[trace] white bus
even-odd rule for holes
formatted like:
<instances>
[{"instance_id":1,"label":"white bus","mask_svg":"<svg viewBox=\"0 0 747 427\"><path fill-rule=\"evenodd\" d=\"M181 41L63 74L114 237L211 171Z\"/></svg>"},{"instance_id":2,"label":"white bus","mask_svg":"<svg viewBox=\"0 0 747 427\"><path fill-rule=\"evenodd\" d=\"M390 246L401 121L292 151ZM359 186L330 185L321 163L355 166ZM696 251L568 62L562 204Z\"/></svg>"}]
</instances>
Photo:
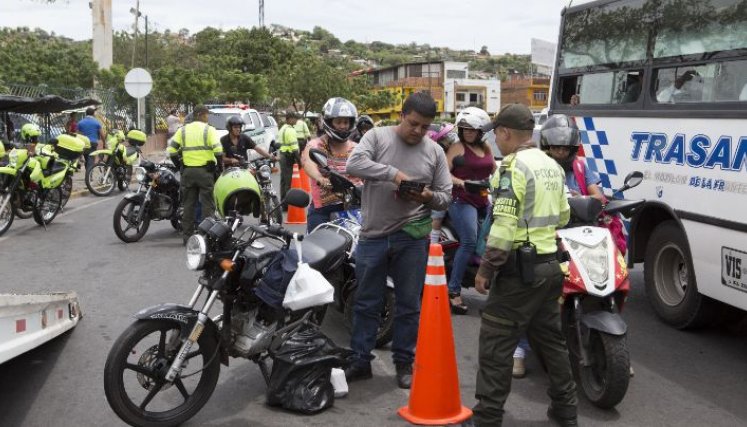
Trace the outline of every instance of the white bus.
<instances>
[{"instance_id":1,"label":"white bus","mask_svg":"<svg viewBox=\"0 0 747 427\"><path fill-rule=\"evenodd\" d=\"M582 154L589 168L599 172L604 188L619 188L626 174L637 169L644 173L644 183L625 194L627 198L647 198L647 202L628 223L630 264L643 262L647 295L658 315L666 322L678 328L699 326L720 312L719 302L747 311L747 0L601 0L570 7L563 10L551 100L551 114L562 113L574 117L582 134Z\"/></svg>"}]
</instances>

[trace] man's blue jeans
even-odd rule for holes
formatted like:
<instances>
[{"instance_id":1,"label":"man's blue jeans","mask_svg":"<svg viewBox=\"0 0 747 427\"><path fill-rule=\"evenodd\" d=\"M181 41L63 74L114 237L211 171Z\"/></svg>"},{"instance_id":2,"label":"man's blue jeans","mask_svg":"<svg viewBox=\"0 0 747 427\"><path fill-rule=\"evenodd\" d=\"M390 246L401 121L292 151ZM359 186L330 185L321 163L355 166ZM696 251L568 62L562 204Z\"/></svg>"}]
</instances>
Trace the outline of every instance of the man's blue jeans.
<instances>
[{"instance_id":1,"label":"man's blue jeans","mask_svg":"<svg viewBox=\"0 0 747 427\"><path fill-rule=\"evenodd\" d=\"M330 221L330 215L334 212L339 212L344 210L342 203L325 206L318 208L314 208L313 203L308 207L307 218L307 234L311 232L320 224Z\"/></svg>"},{"instance_id":2,"label":"man's blue jeans","mask_svg":"<svg viewBox=\"0 0 747 427\"><path fill-rule=\"evenodd\" d=\"M418 331L422 288L424 284L429 242L426 238L416 240L401 230L388 236L377 238L361 238L357 246L356 259L356 274L358 285L355 298L351 347L359 360L366 363L373 359L371 352L374 348L386 289L387 275L394 281L395 298L394 328L392 346L394 364L412 364Z\"/></svg>"},{"instance_id":3,"label":"man's blue jeans","mask_svg":"<svg viewBox=\"0 0 747 427\"><path fill-rule=\"evenodd\" d=\"M460 294L462 280L468 265L472 257L475 253L477 242L479 224L478 223L479 218L484 218L488 210L487 206L479 209L470 204L457 200L450 205L448 210L450 220L459 239L459 246L454 257L453 265L451 271L448 287L450 294Z\"/></svg>"}]
</instances>

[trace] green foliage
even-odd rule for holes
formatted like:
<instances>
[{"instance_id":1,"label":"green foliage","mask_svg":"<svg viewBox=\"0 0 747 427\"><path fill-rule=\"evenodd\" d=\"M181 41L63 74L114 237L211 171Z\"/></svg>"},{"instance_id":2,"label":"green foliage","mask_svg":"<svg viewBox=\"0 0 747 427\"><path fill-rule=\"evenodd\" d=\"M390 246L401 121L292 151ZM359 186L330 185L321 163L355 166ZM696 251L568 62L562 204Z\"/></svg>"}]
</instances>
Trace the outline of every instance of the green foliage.
<instances>
[{"instance_id":1,"label":"green foliage","mask_svg":"<svg viewBox=\"0 0 747 427\"><path fill-rule=\"evenodd\" d=\"M176 103L199 104L211 99L215 95L218 84L209 74L198 72L180 67L167 66L156 71L154 77L154 95L161 100L171 103Z\"/></svg>"}]
</instances>

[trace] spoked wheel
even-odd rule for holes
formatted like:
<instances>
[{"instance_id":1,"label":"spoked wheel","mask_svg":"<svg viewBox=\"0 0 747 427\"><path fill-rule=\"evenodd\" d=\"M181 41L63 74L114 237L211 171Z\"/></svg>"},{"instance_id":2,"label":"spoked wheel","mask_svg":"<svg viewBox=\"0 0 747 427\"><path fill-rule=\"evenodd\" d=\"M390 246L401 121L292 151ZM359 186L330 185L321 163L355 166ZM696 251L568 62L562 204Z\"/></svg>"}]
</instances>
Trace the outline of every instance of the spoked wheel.
<instances>
[{"instance_id":1,"label":"spoked wheel","mask_svg":"<svg viewBox=\"0 0 747 427\"><path fill-rule=\"evenodd\" d=\"M12 195L5 193L0 192L0 236L2 235L9 229L13 222L15 214L14 209L12 205L12 201L8 200L13 196Z\"/></svg>"},{"instance_id":2,"label":"spoked wheel","mask_svg":"<svg viewBox=\"0 0 747 427\"><path fill-rule=\"evenodd\" d=\"M40 225L46 225L52 222L60 210L61 208L62 193L59 187L43 191L45 192L41 195L37 195L36 203L35 203L33 211L33 217L36 223Z\"/></svg>"},{"instance_id":3,"label":"spoked wheel","mask_svg":"<svg viewBox=\"0 0 747 427\"><path fill-rule=\"evenodd\" d=\"M107 358L104 374L104 387L107 400L116 414L128 424L139 426L173 426L181 424L195 415L207 402L214 390L218 380L220 367L216 341L207 334L202 334L195 345L191 348L182 366L182 371L173 382L166 382L165 377L182 343L180 336L182 324L163 320L139 320L128 328L115 342Z\"/></svg>"},{"instance_id":4,"label":"spoked wheel","mask_svg":"<svg viewBox=\"0 0 747 427\"><path fill-rule=\"evenodd\" d=\"M381 316L381 323L377 331L376 342L376 348L380 348L391 342L393 335L393 329L395 306L394 290L387 287L384 299L385 299L382 309ZM345 323L349 331L352 331L353 319L354 297L355 291L349 293L348 297L346 298L344 310Z\"/></svg>"},{"instance_id":5,"label":"spoked wheel","mask_svg":"<svg viewBox=\"0 0 747 427\"><path fill-rule=\"evenodd\" d=\"M112 192L117 184L117 177L114 168L102 162L100 162L93 166L88 170L86 171L85 182L87 187L91 193L97 196L107 196Z\"/></svg>"},{"instance_id":6,"label":"spoked wheel","mask_svg":"<svg viewBox=\"0 0 747 427\"><path fill-rule=\"evenodd\" d=\"M135 242L141 239L146 233L149 227L150 222L150 218L146 212L141 212L143 208L142 202L138 200L132 200L124 198L116 207L113 216L113 228L118 238L127 243Z\"/></svg>"},{"instance_id":7,"label":"spoked wheel","mask_svg":"<svg viewBox=\"0 0 747 427\"><path fill-rule=\"evenodd\" d=\"M122 174L122 178L118 180L118 187L120 191L124 191L128 190L132 175L132 166L126 166Z\"/></svg>"},{"instance_id":8,"label":"spoked wheel","mask_svg":"<svg viewBox=\"0 0 747 427\"><path fill-rule=\"evenodd\" d=\"M20 219L27 219L33 217L33 206L35 203L35 193L25 193L17 192L13 198L11 202L13 205L13 209L16 217ZM27 196L31 198L30 203L25 203L23 199Z\"/></svg>"},{"instance_id":9,"label":"spoked wheel","mask_svg":"<svg viewBox=\"0 0 747 427\"><path fill-rule=\"evenodd\" d=\"M178 207L175 216L174 215L170 221L170 222L172 226L176 231L181 232L182 232L183 209L182 207Z\"/></svg>"},{"instance_id":10,"label":"spoked wheel","mask_svg":"<svg viewBox=\"0 0 747 427\"><path fill-rule=\"evenodd\" d=\"M71 175L67 175L61 185L60 188L62 195L61 207L64 208L67 203L68 202L72 192L73 180Z\"/></svg>"}]
</instances>

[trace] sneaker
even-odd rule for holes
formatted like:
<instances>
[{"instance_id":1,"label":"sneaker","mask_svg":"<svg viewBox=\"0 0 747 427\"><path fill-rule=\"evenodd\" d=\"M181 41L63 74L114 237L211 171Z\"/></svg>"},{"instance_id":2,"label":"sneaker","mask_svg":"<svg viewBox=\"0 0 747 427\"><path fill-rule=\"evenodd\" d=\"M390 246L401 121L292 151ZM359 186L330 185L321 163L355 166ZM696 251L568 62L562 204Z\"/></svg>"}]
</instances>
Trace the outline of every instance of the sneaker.
<instances>
[{"instance_id":1,"label":"sneaker","mask_svg":"<svg viewBox=\"0 0 747 427\"><path fill-rule=\"evenodd\" d=\"M353 363L344 371L347 382L352 382L357 380L368 379L372 378L372 372L370 362L364 362L358 361Z\"/></svg>"},{"instance_id":2,"label":"sneaker","mask_svg":"<svg viewBox=\"0 0 747 427\"><path fill-rule=\"evenodd\" d=\"M412 364L403 363L399 363L395 365L396 371L396 377L397 383L399 388L404 389L411 389L413 371Z\"/></svg>"},{"instance_id":3,"label":"sneaker","mask_svg":"<svg viewBox=\"0 0 747 427\"><path fill-rule=\"evenodd\" d=\"M526 374L525 359L520 357L513 357L513 365L512 374L513 378L523 378Z\"/></svg>"},{"instance_id":4,"label":"sneaker","mask_svg":"<svg viewBox=\"0 0 747 427\"><path fill-rule=\"evenodd\" d=\"M577 415L563 414L552 405L547 409L547 414L548 418L554 421L562 427L578 427ZM575 411L575 408L572 409Z\"/></svg>"}]
</instances>

